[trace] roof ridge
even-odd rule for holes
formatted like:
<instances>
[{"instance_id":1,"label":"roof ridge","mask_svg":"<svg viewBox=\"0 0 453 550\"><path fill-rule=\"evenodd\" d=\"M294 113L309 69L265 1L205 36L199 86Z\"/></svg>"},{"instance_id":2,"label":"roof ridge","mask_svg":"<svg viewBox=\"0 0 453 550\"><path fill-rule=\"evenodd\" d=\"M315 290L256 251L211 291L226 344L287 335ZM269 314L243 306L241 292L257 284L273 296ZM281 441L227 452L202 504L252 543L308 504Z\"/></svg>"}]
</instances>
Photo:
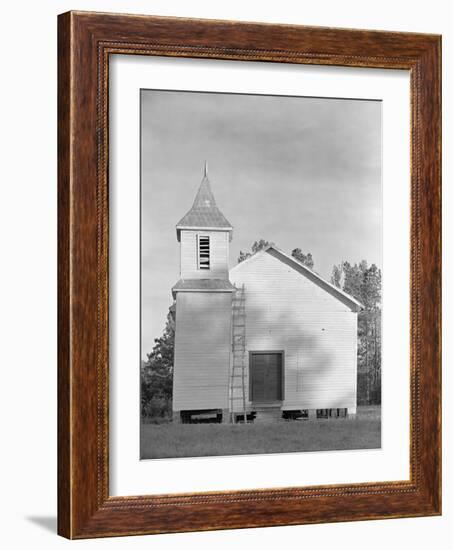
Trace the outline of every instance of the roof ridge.
<instances>
[{"instance_id":1,"label":"roof ridge","mask_svg":"<svg viewBox=\"0 0 453 550\"><path fill-rule=\"evenodd\" d=\"M268 245L245 260L230 269L230 272L236 268L243 265L261 255L267 252L271 249L273 249L288 260L301 267L316 279L333 290L335 292L352 302L361 308L365 308L363 304L352 296L329 282L320 275L292 256L289 255L275 245Z\"/></svg>"}]
</instances>

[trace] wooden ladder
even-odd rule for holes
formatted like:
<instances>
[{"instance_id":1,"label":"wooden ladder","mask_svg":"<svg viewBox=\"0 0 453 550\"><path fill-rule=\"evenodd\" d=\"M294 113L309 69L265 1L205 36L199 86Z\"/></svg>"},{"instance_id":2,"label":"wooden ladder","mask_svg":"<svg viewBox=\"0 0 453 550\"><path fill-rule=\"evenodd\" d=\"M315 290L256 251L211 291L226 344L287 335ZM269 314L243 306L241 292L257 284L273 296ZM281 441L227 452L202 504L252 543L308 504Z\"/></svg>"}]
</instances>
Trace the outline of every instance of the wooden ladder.
<instances>
[{"instance_id":1,"label":"wooden ladder","mask_svg":"<svg viewBox=\"0 0 453 550\"><path fill-rule=\"evenodd\" d=\"M230 382L230 410L231 420L234 424L238 413L243 414L245 424L247 421L246 398L246 364L245 360L246 346L246 322L245 299L245 289L244 284L236 290L233 297L232 308L232 360Z\"/></svg>"}]
</instances>

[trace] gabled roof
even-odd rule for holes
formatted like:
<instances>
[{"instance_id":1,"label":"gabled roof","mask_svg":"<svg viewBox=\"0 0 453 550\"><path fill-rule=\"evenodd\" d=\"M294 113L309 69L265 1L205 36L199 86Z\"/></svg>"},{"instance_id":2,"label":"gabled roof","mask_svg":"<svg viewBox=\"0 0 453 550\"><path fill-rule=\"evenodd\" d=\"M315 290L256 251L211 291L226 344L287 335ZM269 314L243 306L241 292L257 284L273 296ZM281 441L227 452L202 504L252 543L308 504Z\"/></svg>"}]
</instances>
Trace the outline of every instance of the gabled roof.
<instances>
[{"instance_id":1,"label":"gabled roof","mask_svg":"<svg viewBox=\"0 0 453 550\"><path fill-rule=\"evenodd\" d=\"M217 230L222 229L232 231L233 227L230 223L224 216L217 206L211 188L207 173L207 165L205 165L204 175L197 193L193 204L191 208L179 222L176 226L178 241L180 240L180 229L212 229Z\"/></svg>"},{"instance_id":2,"label":"gabled roof","mask_svg":"<svg viewBox=\"0 0 453 550\"><path fill-rule=\"evenodd\" d=\"M232 292L237 289L227 280L221 279L181 279L173 286L172 290L173 298L178 291L187 292Z\"/></svg>"},{"instance_id":3,"label":"gabled roof","mask_svg":"<svg viewBox=\"0 0 453 550\"><path fill-rule=\"evenodd\" d=\"M262 255L267 253L306 276L306 277L329 293L354 311L358 311L364 309L364 305L353 297L326 280L293 257L287 254L273 245L270 245L237 265L230 270L230 274L234 270L238 269Z\"/></svg>"}]
</instances>

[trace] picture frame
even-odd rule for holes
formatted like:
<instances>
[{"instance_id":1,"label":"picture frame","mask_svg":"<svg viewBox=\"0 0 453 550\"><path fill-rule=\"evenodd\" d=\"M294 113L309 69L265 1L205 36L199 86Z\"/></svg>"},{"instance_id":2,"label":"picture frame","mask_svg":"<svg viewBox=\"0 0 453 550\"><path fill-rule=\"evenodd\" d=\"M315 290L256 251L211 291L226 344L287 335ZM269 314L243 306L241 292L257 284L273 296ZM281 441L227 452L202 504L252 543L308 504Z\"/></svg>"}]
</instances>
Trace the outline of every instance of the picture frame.
<instances>
[{"instance_id":1,"label":"picture frame","mask_svg":"<svg viewBox=\"0 0 453 550\"><path fill-rule=\"evenodd\" d=\"M58 16L58 455L58 534L71 539L113 536L424 516L441 514L441 75L441 37L436 35L237 22L83 12L69 12ZM375 482L335 485L128 496L109 496L109 185L109 57L114 54L246 61L409 70L410 74L411 118L410 338L410 480Z\"/></svg>"}]
</instances>

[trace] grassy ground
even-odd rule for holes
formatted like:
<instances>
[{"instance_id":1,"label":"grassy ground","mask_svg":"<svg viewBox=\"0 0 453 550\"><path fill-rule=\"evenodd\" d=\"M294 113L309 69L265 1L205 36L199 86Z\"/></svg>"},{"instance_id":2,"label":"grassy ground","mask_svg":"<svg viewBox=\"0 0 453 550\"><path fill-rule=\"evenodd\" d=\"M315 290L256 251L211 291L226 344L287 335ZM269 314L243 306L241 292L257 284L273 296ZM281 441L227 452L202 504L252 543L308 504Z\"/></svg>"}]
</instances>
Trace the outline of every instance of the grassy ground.
<instances>
[{"instance_id":1,"label":"grassy ground","mask_svg":"<svg viewBox=\"0 0 453 550\"><path fill-rule=\"evenodd\" d=\"M272 424L171 424L141 424L141 459L156 458L209 456L219 456L245 454L285 453L290 452L380 448L381 433L380 426L380 407L359 407L356 416L352 418L321 419L306 421L284 421Z\"/></svg>"}]
</instances>

